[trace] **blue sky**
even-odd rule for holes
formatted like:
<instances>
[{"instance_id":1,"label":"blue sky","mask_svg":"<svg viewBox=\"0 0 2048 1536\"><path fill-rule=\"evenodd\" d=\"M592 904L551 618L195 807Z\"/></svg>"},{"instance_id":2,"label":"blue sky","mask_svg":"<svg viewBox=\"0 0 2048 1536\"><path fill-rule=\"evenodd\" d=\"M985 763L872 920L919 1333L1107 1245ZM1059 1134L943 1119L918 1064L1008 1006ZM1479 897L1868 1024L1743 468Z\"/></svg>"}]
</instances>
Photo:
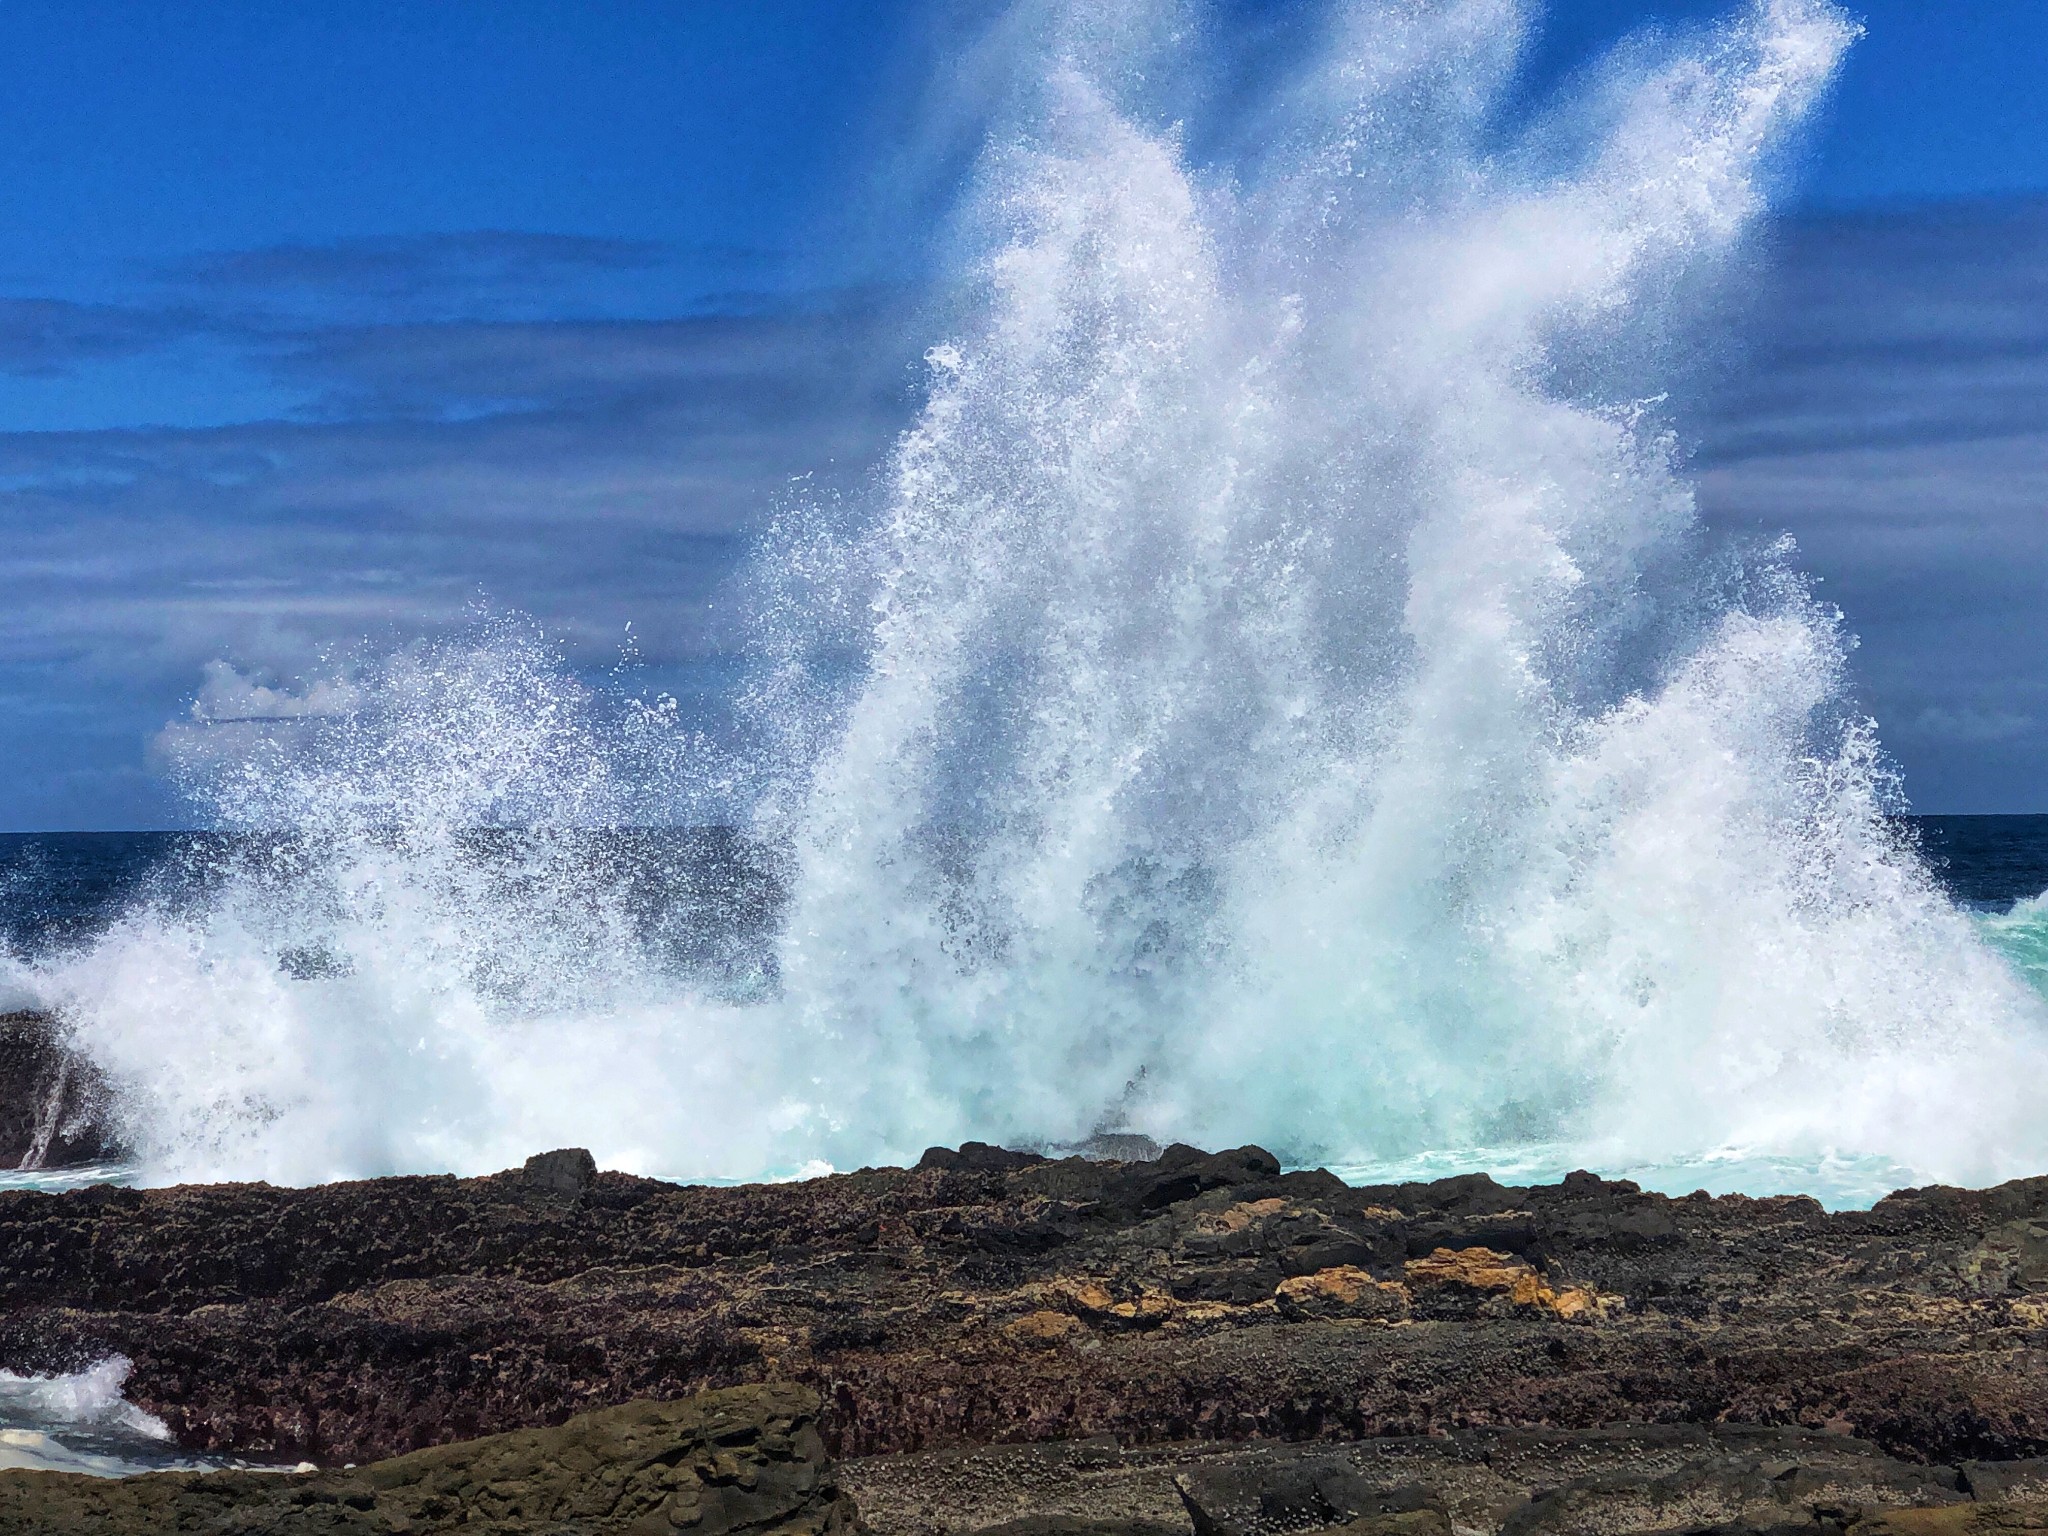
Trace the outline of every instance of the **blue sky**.
<instances>
[{"instance_id":1,"label":"blue sky","mask_svg":"<svg viewBox=\"0 0 2048 1536\"><path fill-rule=\"evenodd\" d=\"M918 337L912 309L947 160L909 155L927 82L951 62L945 13L903 0L830 3L464 3L12 3L0 9L0 577L15 600L0 618L0 828L136 826L180 819L145 750L219 656L283 679L337 639L457 623L478 593L539 616L587 666L606 666L631 619L654 680L707 688L725 673L717 591L750 525L794 474L852 477L884 447L907 410ZM2048 211L2032 199L2048 192L2048 6L1889 0L1857 8L1867 25L1781 225L1742 370L1694 420L1704 505L1717 524L1791 528L1861 635L1858 679L1924 810L2048 810L2048 537ZM1532 63L1537 90L1634 26L1695 24L1724 5L1560 0Z\"/></svg>"}]
</instances>

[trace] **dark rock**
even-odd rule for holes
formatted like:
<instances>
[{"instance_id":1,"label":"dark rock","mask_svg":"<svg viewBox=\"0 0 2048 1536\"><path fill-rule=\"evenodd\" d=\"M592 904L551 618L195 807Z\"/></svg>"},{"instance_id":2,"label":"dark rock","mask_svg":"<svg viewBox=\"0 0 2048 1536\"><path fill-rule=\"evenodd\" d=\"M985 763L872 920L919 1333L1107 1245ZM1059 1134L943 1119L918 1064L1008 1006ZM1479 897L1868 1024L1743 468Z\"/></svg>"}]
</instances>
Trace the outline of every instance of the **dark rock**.
<instances>
[{"instance_id":1,"label":"dark rock","mask_svg":"<svg viewBox=\"0 0 2048 1536\"><path fill-rule=\"evenodd\" d=\"M527 1159L521 1171L524 1181L536 1187L571 1196L580 1194L596 1182L598 1169L592 1153L584 1149L571 1147L538 1154Z\"/></svg>"},{"instance_id":2,"label":"dark rock","mask_svg":"<svg viewBox=\"0 0 2048 1536\"><path fill-rule=\"evenodd\" d=\"M1186 1536L1181 1526L1159 1522L1064 1514L1033 1514L991 1525L976 1527L971 1536Z\"/></svg>"},{"instance_id":3,"label":"dark rock","mask_svg":"<svg viewBox=\"0 0 2048 1536\"><path fill-rule=\"evenodd\" d=\"M2024 1536L2048 1530L2048 1503L1998 1505L1959 1505L1936 1509L1849 1509L1831 1512L1835 1517L1820 1526L1824 1536L1832 1536L1831 1527L1848 1536ZM1797 1536L1814 1536L1810 1529Z\"/></svg>"},{"instance_id":4,"label":"dark rock","mask_svg":"<svg viewBox=\"0 0 2048 1536\"><path fill-rule=\"evenodd\" d=\"M1674 1527L1753 1533L1839 1528L1855 1511L1887 1507L1928 1511L1966 1501L1952 1472L1893 1461L1863 1443L1823 1435L1736 1431L1725 1435L1697 1433L1681 1437L1609 1433L1608 1446L1633 1440L1641 1447L1632 1460L1584 1470L1555 1486L1532 1489L1528 1501L1508 1513L1499 1536L1580 1536L1588 1532L1665 1530ZM1572 1436L1552 1435L1520 1446L1522 1466L1556 1475L1579 1449Z\"/></svg>"},{"instance_id":5,"label":"dark rock","mask_svg":"<svg viewBox=\"0 0 2048 1536\"><path fill-rule=\"evenodd\" d=\"M66 1045L61 1027L51 1016L30 1011L0 1015L0 1168L56 1168L119 1160L123 1154L113 1124L111 1092L104 1078L91 1064Z\"/></svg>"},{"instance_id":6,"label":"dark rock","mask_svg":"<svg viewBox=\"0 0 2048 1536\"><path fill-rule=\"evenodd\" d=\"M781 1377L819 1389L827 1442L841 1455L1110 1435L1125 1445L1437 1435L1474 1425L1545 1426L1575 1434L1646 1421L1694 1434L1702 1424L1854 1433L1893 1456L1938 1467L2048 1454L2048 1312L2029 1188L1893 1200L1873 1212L1825 1213L1804 1199L1668 1199L1604 1180L1512 1190L1480 1177L1362 1190L1288 1173L1257 1148L1110 1163L965 1148L919 1170L874 1169L789 1185L688 1189L577 1165L573 1198L518 1171L485 1179L403 1178L293 1190L260 1186L0 1194L0 1369L63 1370L118 1352L135 1362L127 1391L195 1449L355 1461L549 1421L590 1406ZM1142 1518L1186 1519L1176 1496Z\"/></svg>"},{"instance_id":7,"label":"dark rock","mask_svg":"<svg viewBox=\"0 0 2048 1536\"><path fill-rule=\"evenodd\" d=\"M1107 1204L1126 1216L1158 1211L1216 1189L1262 1184L1280 1177L1280 1162L1262 1148L1249 1146L1211 1155L1180 1143L1165 1149L1156 1162L1122 1165L1103 1186Z\"/></svg>"},{"instance_id":8,"label":"dark rock","mask_svg":"<svg viewBox=\"0 0 2048 1536\"><path fill-rule=\"evenodd\" d=\"M2029 1501L2048 1501L2048 1458L2025 1458L2004 1462L1969 1462L1958 1469L1958 1488L1974 1499L1985 1502L2024 1500Z\"/></svg>"},{"instance_id":9,"label":"dark rock","mask_svg":"<svg viewBox=\"0 0 2048 1536\"><path fill-rule=\"evenodd\" d=\"M1297 1198L1351 1196L1352 1190L1341 1178L1325 1169L1317 1168L1293 1171L1282 1175L1279 1182L1287 1194Z\"/></svg>"},{"instance_id":10,"label":"dark rock","mask_svg":"<svg viewBox=\"0 0 2048 1536\"><path fill-rule=\"evenodd\" d=\"M528 1430L442 1446L351 1469L305 1474L252 1472L160 1473L115 1480L52 1472L0 1471L0 1531L67 1536L152 1536L175 1530L233 1531L241 1536L389 1536L487 1530L502 1536L658 1536L681 1530L704 1536L856 1536L861 1524L828 1463L815 1422L817 1398L799 1387L763 1386L718 1392L677 1403L639 1402L573 1417L559 1427Z\"/></svg>"},{"instance_id":11,"label":"dark rock","mask_svg":"<svg viewBox=\"0 0 2048 1536\"><path fill-rule=\"evenodd\" d=\"M1524 1191L1499 1185L1489 1174L1477 1173L1450 1177L1422 1184L1404 1184L1393 1189L1394 1203L1402 1208L1435 1211L1455 1216L1476 1217L1514 1209ZM1561 1192L1569 1186L1559 1186Z\"/></svg>"},{"instance_id":12,"label":"dark rock","mask_svg":"<svg viewBox=\"0 0 2048 1536\"><path fill-rule=\"evenodd\" d=\"M1183 1517L1182 1536L1269 1536L1338 1531L1363 1536L1615 1536L1654 1532L1756 1536L1982 1536L2039 1529L2043 1506L2029 1501L1971 1502L1942 1470L1892 1460L1865 1442L1812 1431L1735 1426L1637 1425L1579 1431L1458 1430L1425 1437L1386 1437L1339 1445L1166 1445L1101 1452L1078 1446L1013 1446L859 1459L843 1465L842 1478L870 1526L884 1536L933 1536L998 1528L1030 1509L1044 1531L1081 1536Z\"/></svg>"},{"instance_id":13,"label":"dark rock","mask_svg":"<svg viewBox=\"0 0 2048 1536\"><path fill-rule=\"evenodd\" d=\"M1441 1510L1426 1507L1414 1510L1392 1511L1382 1514L1360 1516L1329 1529L1330 1536L1453 1536L1453 1529L1447 1517Z\"/></svg>"},{"instance_id":14,"label":"dark rock","mask_svg":"<svg viewBox=\"0 0 2048 1536\"><path fill-rule=\"evenodd\" d=\"M962 1144L957 1150L938 1147L928 1148L916 1166L920 1169L937 1169L989 1173L1007 1173L1046 1161L1045 1155L1035 1152L1007 1149L971 1141Z\"/></svg>"},{"instance_id":15,"label":"dark rock","mask_svg":"<svg viewBox=\"0 0 2048 1536\"><path fill-rule=\"evenodd\" d=\"M1191 1519L1196 1536L1268 1536L1347 1524L1362 1518L1416 1513L1435 1507L1445 1532L1450 1527L1427 1489L1416 1483L1392 1488L1376 1488L1347 1458L1327 1457L1278 1464L1224 1464L1194 1471L1176 1479L1176 1486Z\"/></svg>"}]
</instances>

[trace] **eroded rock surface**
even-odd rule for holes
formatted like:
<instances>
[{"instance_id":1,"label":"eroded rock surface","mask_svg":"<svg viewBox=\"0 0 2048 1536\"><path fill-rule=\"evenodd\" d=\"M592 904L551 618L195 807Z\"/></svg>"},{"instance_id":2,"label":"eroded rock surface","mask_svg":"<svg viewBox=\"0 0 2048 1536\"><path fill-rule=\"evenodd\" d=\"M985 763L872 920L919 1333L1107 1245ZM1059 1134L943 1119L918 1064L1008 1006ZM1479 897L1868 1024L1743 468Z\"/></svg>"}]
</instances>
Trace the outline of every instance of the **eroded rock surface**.
<instances>
[{"instance_id":1,"label":"eroded rock surface","mask_svg":"<svg viewBox=\"0 0 2048 1536\"><path fill-rule=\"evenodd\" d=\"M1342 1531L1348 1536L1612 1536L1654 1532L1829 1536L1982 1536L2041 1528L2048 1510L2033 1462L2012 1487L1976 1480L1981 1469L1903 1462L1853 1438L1803 1430L1689 1425L1577 1431L1463 1430L1427 1437L1387 1437L1349 1444L1119 1446L1107 1440L930 1452L847 1462L841 1476L877 1536L1286 1536Z\"/></svg>"},{"instance_id":2,"label":"eroded rock surface","mask_svg":"<svg viewBox=\"0 0 2048 1536\"><path fill-rule=\"evenodd\" d=\"M304 1475L261 1472L160 1473L115 1480L52 1472L0 1471L0 1531L66 1536L155 1536L174 1531L240 1533L244 1536L420 1536L458 1530L508 1536L664 1536L857 1536L858 1516L838 1486L816 1427L816 1396L785 1385L728 1390L676 1403L642 1402L581 1415L556 1428L520 1431L427 1450L357 1468Z\"/></svg>"},{"instance_id":3,"label":"eroded rock surface","mask_svg":"<svg viewBox=\"0 0 2048 1536\"><path fill-rule=\"evenodd\" d=\"M1810 1199L1666 1198L1582 1174L1545 1188L1507 1189L1482 1176L1357 1190L1322 1172L1285 1173L1258 1148L1117 1163L967 1148L931 1155L919 1169L874 1169L792 1185L689 1189L603 1172L560 1155L487 1179L407 1178L297 1190L250 1186L0 1195L0 1367L53 1370L120 1352L135 1361L128 1392L195 1448L356 1462L557 1419L586 1408L773 1379L799 1380L825 1396L821 1428L835 1455L1110 1436L1127 1448L1173 1442L1432 1436L1482 1428L1741 1424L1856 1435L1905 1462L1954 1466L2048 1453L2048 1180L1898 1193L1869 1212L1828 1214Z\"/></svg>"},{"instance_id":4,"label":"eroded rock surface","mask_svg":"<svg viewBox=\"0 0 2048 1536\"><path fill-rule=\"evenodd\" d=\"M816 1426L817 1395L785 1384L595 1411L553 1429L515 1431L352 1468L308 1473L161 1473L118 1481L53 1473L0 1472L0 1531L125 1536L176 1530L262 1536L392 1536L461 1531L514 1536L996 1536L1722 1536L2004 1536L2048 1530L2048 1462L1939 1466L1900 1461L1857 1439L1813 1431L1735 1426L1634 1426L1585 1431L1485 1429L1344 1443L1204 1442L1124 1447L1110 1437L872 1457L833 1467Z\"/></svg>"}]
</instances>

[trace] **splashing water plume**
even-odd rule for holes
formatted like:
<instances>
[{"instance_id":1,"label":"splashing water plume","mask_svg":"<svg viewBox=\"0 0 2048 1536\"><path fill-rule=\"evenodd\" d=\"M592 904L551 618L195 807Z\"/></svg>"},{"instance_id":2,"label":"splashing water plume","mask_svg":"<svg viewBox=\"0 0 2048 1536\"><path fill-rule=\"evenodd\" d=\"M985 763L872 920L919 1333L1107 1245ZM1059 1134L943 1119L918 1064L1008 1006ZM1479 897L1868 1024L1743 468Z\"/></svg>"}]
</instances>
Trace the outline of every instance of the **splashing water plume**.
<instances>
[{"instance_id":1,"label":"splashing water plume","mask_svg":"<svg viewBox=\"0 0 2048 1536\"><path fill-rule=\"evenodd\" d=\"M538 634L499 620L464 645L417 646L321 689L334 712L234 720L226 743L203 720L167 731L165 747L232 839L199 855L90 947L36 964L31 988L70 1022L76 1043L115 1075L128 1135L153 1177L257 1175L299 1183L395 1169L504 1166L539 1145L594 1139L618 1160L661 1162L685 1091L717 1092L723 1054L708 1001L678 1030L672 1007L696 969L646 910L645 888L687 896L693 871L671 867L683 850L602 833L643 818L649 797L674 780L676 737L640 711L608 723Z\"/></svg>"},{"instance_id":2,"label":"splashing water plume","mask_svg":"<svg viewBox=\"0 0 2048 1536\"><path fill-rule=\"evenodd\" d=\"M778 861L780 926L744 985L665 960L578 830L631 822L706 758L679 765L597 718L540 649L503 643L387 663L329 725L201 771L221 820L291 835L230 869L195 911L144 906L89 951L40 963L33 980L130 1094L132 1126L154 1174L242 1172L295 1180L408 1167L495 1168L556 1142L588 1143L608 1165L724 1174L903 1157L934 1141L1062 1142L1111 1127L1361 1164L1543 1143L1603 1167L1728 1153L1818 1161L1867 1154L1952 1179L2039 1168L2048 1151L2022 1096L2042 1065L2044 1002L1937 889L1886 819L1899 800L1871 731L1844 703L1845 633L1777 551L1720 549L1702 533L1648 374L1760 211L1773 155L1823 90L1854 29L1826 0L1762 0L1715 31L1628 49L1531 125L1509 131L1517 59L1534 17L1513 0L1340 4L1250 119L1252 149L1200 158L1160 106L1215 38L1175 11L1132 3L1023 12L1034 51L962 216L973 315L930 353L929 399L864 504L788 508L754 565L760 668L745 703L769 749L748 773L756 842ZM519 829L491 860L474 855L482 826Z\"/></svg>"}]
</instances>

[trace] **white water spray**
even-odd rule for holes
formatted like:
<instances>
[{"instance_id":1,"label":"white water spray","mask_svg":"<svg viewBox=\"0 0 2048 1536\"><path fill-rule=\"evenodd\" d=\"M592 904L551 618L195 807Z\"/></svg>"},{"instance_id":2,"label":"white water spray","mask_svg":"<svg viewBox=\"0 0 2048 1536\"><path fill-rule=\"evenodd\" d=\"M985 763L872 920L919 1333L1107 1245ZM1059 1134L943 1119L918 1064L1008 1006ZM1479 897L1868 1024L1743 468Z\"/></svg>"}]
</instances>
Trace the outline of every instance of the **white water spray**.
<instances>
[{"instance_id":1,"label":"white water spray","mask_svg":"<svg viewBox=\"0 0 2048 1536\"><path fill-rule=\"evenodd\" d=\"M1884 816L1897 799L1869 730L1843 703L1844 634L1774 553L1740 560L1707 544L1640 370L1691 291L1756 218L1769 157L1822 91L1852 31L1826 0L1764 0L1717 31L1609 70L1520 140L1500 126L1528 13L1508 0L1350 3L1258 120L1259 153L1207 168L1128 96L1190 32L1140 4L1052 17L1012 121L985 153L968 214L978 317L930 353L930 398L862 518L797 508L760 562L762 673L749 702L777 752L755 778L760 845L779 851L786 899L770 966L719 996L651 951L570 831L620 819L650 770L590 722L543 666L389 670L318 751L271 750L212 780L244 823L295 829L307 854L285 874L238 867L196 915L141 909L90 953L42 967L37 983L130 1091L135 1131L156 1173L314 1178L403 1167L497 1168L546 1143L586 1143L609 1165L724 1174L907 1157L934 1140L1067 1141L1110 1127L1356 1163L1542 1142L1610 1167L1732 1150L1813 1162L1874 1153L1923 1174L1978 1179L2048 1163L2024 1090L2041 1069L2045 1006L1897 843ZM481 823L526 827L513 883L463 841ZM824 662L852 629L860 666Z\"/></svg>"}]
</instances>

